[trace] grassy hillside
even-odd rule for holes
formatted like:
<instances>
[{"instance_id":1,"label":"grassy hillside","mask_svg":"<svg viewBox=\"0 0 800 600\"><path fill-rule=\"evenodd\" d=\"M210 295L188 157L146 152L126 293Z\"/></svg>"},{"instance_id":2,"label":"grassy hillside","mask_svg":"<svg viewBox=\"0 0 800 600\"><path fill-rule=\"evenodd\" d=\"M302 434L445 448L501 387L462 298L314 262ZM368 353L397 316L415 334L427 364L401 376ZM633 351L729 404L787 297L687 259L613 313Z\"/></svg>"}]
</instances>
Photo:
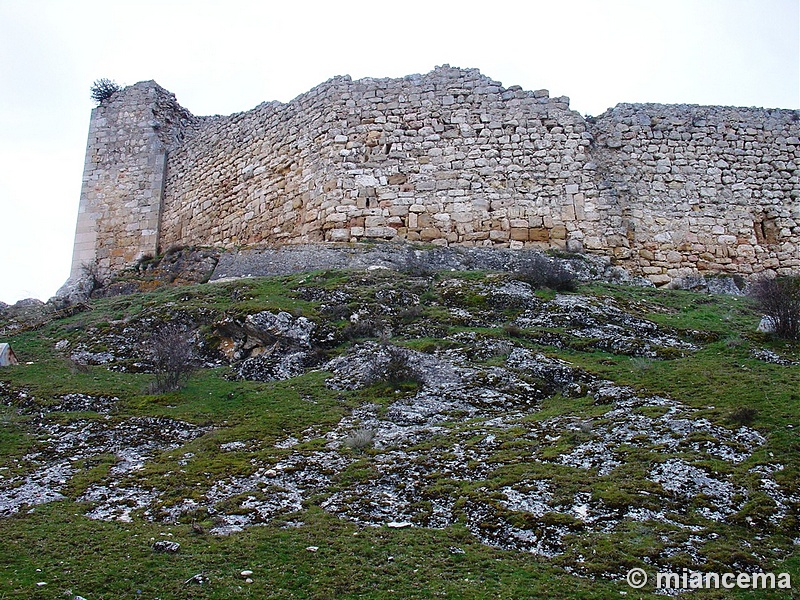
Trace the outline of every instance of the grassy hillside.
<instances>
[{"instance_id":1,"label":"grassy hillside","mask_svg":"<svg viewBox=\"0 0 800 600\"><path fill-rule=\"evenodd\" d=\"M656 598L652 584L635 591L624 580L629 568L647 571L789 572L800 586L800 493L800 348L755 332L760 318L745 298L592 284L559 295L495 273L405 274L379 270L370 272L329 272L178 287L90 301L86 310L7 337L22 363L0 373L0 598L329 598ZM180 390L153 393L152 338L166 322L179 325L197 355L197 369ZM734 591L741 598L791 598L790 592ZM695 591L698 598L731 597L731 591ZM158 540L180 543L176 552L153 549Z\"/></svg>"}]
</instances>

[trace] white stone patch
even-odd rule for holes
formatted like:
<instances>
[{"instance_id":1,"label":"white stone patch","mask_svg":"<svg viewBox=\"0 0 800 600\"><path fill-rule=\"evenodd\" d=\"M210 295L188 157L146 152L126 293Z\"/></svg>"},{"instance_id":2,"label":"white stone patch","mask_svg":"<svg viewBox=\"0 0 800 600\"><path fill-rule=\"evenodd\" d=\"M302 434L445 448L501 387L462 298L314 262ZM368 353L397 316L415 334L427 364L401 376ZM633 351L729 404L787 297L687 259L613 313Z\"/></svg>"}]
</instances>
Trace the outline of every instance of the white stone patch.
<instances>
[{"instance_id":1,"label":"white stone patch","mask_svg":"<svg viewBox=\"0 0 800 600\"><path fill-rule=\"evenodd\" d=\"M144 489L136 486L132 487L112 487L99 485L92 487L77 500L81 502L90 502L96 505L86 513L87 517L97 520L131 522L133 511L148 508L157 500L160 495L157 491Z\"/></svg>"},{"instance_id":2,"label":"white stone patch","mask_svg":"<svg viewBox=\"0 0 800 600\"><path fill-rule=\"evenodd\" d=\"M290 436L276 443L275 442L274 447L281 449L288 449L293 447L299 444L301 442L297 438Z\"/></svg>"},{"instance_id":3,"label":"white stone patch","mask_svg":"<svg viewBox=\"0 0 800 600\"><path fill-rule=\"evenodd\" d=\"M597 440L593 440L584 443L578 446L571 452L560 456L558 460L561 464L583 469L596 469L599 475L606 475L610 473L622 463L615 459L610 449L603 441Z\"/></svg>"},{"instance_id":4,"label":"white stone patch","mask_svg":"<svg viewBox=\"0 0 800 600\"><path fill-rule=\"evenodd\" d=\"M735 485L728 481L713 477L703 470L680 459L671 459L653 468L648 477L653 481L660 484L665 490L687 500L702 494L710 498L714 508L703 507L697 511L707 518L717 521L721 521L727 516L741 509L741 502L735 505L734 496L746 497L746 490Z\"/></svg>"},{"instance_id":5,"label":"white stone patch","mask_svg":"<svg viewBox=\"0 0 800 600\"><path fill-rule=\"evenodd\" d=\"M31 474L24 477L14 477L3 481L3 488L0 494L0 517L6 517L16 513L24 508L66 499L59 491L65 486L75 470L69 461L64 461L40 468Z\"/></svg>"},{"instance_id":6,"label":"white stone patch","mask_svg":"<svg viewBox=\"0 0 800 600\"><path fill-rule=\"evenodd\" d=\"M507 500L500 503L512 510L529 513L534 516L541 517L545 514L553 510L550 504L553 496L548 483L544 481L536 481L530 483L530 489L525 492L519 491L511 487L505 487L498 491L505 495Z\"/></svg>"},{"instance_id":7,"label":"white stone patch","mask_svg":"<svg viewBox=\"0 0 800 600\"><path fill-rule=\"evenodd\" d=\"M232 441L234 442L229 442L221 444L220 447L221 451L229 452L245 450L247 448L247 444L243 442L239 441Z\"/></svg>"}]
</instances>

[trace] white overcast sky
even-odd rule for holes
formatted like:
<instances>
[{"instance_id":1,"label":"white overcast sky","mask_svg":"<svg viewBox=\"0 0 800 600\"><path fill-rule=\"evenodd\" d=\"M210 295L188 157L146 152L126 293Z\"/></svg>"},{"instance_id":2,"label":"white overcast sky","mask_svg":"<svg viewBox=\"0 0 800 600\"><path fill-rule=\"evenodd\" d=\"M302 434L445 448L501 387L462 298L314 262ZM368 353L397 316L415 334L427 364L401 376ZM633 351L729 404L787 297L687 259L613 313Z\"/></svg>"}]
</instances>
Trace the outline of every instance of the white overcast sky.
<instances>
[{"instance_id":1,"label":"white overcast sky","mask_svg":"<svg viewBox=\"0 0 800 600\"><path fill-rule=\"evenodd\" d=\"M225 114L249 109L267 100L287 101L333 76L392 77L428 72L439 64L476 68L507 86L519 85L528 90L548 88L553 96L570 96L572 109L594 116L622 101L800 108L800 13L798 0L484 0L309 1L227 0L0 0L0 237L4 253L0 261L0 301L10 303L25 297L49 298L68 277L90 112L89 85L103 76L126 85L151 78L175 94L179 102L196 115Z\"/></svg>"}]
</instances>

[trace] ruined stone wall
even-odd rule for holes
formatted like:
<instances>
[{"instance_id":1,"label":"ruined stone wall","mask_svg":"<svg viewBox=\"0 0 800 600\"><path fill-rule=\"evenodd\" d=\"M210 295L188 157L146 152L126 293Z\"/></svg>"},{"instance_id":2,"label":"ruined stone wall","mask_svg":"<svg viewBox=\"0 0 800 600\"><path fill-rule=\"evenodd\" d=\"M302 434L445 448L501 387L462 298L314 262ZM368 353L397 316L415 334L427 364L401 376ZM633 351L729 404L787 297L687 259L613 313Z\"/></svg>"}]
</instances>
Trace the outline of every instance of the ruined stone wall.
<instances>
[{"instance_id":1,"label":"ruined stone wall","mask_svg":"<svg viewBox=\"0 0 800 600\"><path fill-rule=\"evenodd\" d=\"M685 106L621 105L592 120L570 110L568 98L504 87L476 71L444 67L427 74L394 79L333 78L287 104L272 102L229 117L193 117L152 81L117 93L92 121L97 152L87 167L93 195L84 195L99 218L95 246L103 267L120 268L142 252L177 244L219 245L227 248L275 243L350 242L381 239L421 241L434 244L553 248L613 254L622 264L660 284L699 272L800 271L800 214L798 210L799 129L796 111Z\"/></svg>"},{"instance_id":2,"label":"ruined stone wall","mask_svg":"<svg viewBox=\"0 0 800 600\"><path fill-rule=\"evenodd\" d=\"M227 246L265 242L351 241L400 238L442 244L565 245L566 235L561 206L568 188L580 185L589 142L583 117L568 109L567 98L548 99L546 92L525 92L517 87L507 90L474 70L442 68L426 76L352 82L349 78L335 78L288 104L269 103L230 118L210 118L171 158L165 201L163 243L217 243Z\"/></svg>"},{"instance_id":3,"label":"ruined stone wall","mask_svg":"<svg viewBox=\"0 0 800 600\"><path fill-rule=\"evenodd\" d=\"M768 269L783 273L800 271L800 143L797 111L679 105L621 104L595 119L590 128L596 138L591 151L596 162L600 195L609 205L615 201L623 218L621 237L612 239L615 254L658 284L698 272L726 272L746 275ZM603 250L602 241L586 244L591 250Z\"/></svg>"},{"instance_id":4,"label":"ruined stone wall","mask_svg":"<svg viewBox=\"0 0 800 600\"><path fill-rule=\"evenodd\" d=\"M325 100L317 100L318 94L312 92L287 105L274 102L261 105L252 111L231 116L203 118L191 136L171 154L164 206L162 244L213 244L228 248L270 242L322 241L322 228L315 211L322 200L331 170L329 146L320 132L325 122Z\"/></svg>"}]
</instances>

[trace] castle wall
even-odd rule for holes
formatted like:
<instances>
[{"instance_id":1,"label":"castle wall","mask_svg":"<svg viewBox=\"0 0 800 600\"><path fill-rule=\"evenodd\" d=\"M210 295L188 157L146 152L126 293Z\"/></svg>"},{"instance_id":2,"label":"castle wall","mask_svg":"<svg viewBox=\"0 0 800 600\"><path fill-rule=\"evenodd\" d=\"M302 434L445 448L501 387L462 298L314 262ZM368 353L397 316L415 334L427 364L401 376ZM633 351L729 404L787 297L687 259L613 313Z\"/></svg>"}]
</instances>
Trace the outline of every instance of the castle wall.
<instances>
[{"instance_id":1,"label":"castle wall","mask_svg":"<svg viewBox=\"0 0 800 600\"><path fill-rule=\"evenodd\" d=\"M592 153L598 165L600 196L617 201L623 216L621 245L614 247L616 256L658 284L698 272L726 272L747 275L769 268L783 274L800 270L800 143L797 111L679 105L621 104L598 117L590 127L596 138ZM604 249L596 244L587 245L592 250Z\"/></svg>"},{"instance_id":2,"label":"castle wall","mask_svg":"<svg viewBox=\"0 0 800 600\"><path fill-rule=\"evenodd\" d=\"M505 89L476 71L443 68L427 76L352 82L349 78L335 78L286 105L271 103L234 117L208 119L191 139L171 156L164 215L163 243L216 243L228 246L266 242L350 241L399 238L440 244L565 245L566 235L561 206L568 186L581 186L587 139L584 118L569 109L567 98L548 99L547 93Z\"/></svg>"},{"instance_id":3,"label":"castle wall","mask_svg":"<svg viewBox=\"0 0 800 600\"><path fill-rule=\"evenodd\" d=\"M754 273L768 268L781 272L800 271L799 131L796 111L687 106L620 105L589 121L570 109L568 98L504 87L476 71L444 67L427 74L394 79L333 78L287 104L272 102L229 117L193 117L152 81L119 92L93 116L81 213L98 215L94 241L101 267L119 269L142 253L176 244L216 245L231 248L245 245L409 239L433 244L552 248L612 254L622 264L660 284L699 272ZM88 236L80 242L87 248L93 243Z\"/></svg>"}]
</instances>

